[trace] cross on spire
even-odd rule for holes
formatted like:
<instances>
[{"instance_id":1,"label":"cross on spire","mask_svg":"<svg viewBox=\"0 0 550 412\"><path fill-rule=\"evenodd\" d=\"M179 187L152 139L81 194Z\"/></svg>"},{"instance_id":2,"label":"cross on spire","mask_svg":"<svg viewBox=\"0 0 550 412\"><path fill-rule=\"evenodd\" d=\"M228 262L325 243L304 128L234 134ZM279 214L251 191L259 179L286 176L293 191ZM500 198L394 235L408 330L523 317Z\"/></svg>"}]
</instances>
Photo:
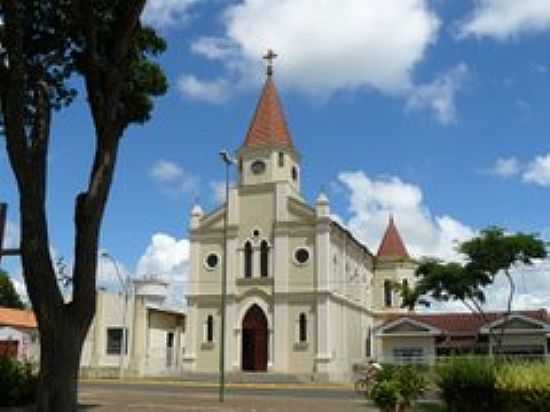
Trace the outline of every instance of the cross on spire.
<instances>
[{"instance_id":1,"label":"cross on spire","mask_svg":"<svg viewBox=\"0 0 550 412\"><path fill-rule=\"evenodd\" d=\"M272 49L268 49L267 53L263 57L263 59L267 61L267 73L268 77L273 75L273 66L274 58L275 60L278 56Z\"/></svg>"}]
</instances>

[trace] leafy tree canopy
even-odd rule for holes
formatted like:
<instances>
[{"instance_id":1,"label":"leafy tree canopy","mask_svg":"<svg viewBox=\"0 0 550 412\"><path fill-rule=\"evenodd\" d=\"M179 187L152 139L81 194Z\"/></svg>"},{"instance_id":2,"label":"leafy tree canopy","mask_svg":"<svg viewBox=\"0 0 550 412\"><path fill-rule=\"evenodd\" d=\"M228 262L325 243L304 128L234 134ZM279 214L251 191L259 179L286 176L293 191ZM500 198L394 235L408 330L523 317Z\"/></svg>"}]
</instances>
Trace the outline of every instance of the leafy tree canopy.
<instances>
[{"instance_id":1,"label":"leafy tree canopy","mask_svg":"<svg viewBox=\"0 0 550 412\"><path fill-rule=\"evenodd\" d=\"M19 309L24 309L24 305L15 289L15 288L8 274L0 269L0 306L5 307Z\"/></svg>"},{"instance_id":2,"label":"leafy tree canopy","mask_svg":"<svg viewBox=\"0 0 550 412\"><path fill-rule=\"evenodd\" d=\"M428 296L438 301L461 301L474 312L483 313L483 305L486 301L486 295L485 288L493 283L499 274L504 274L510 285L510 293L508 301L508 310L511 310L512 299L515 292L515 285L510 270L519 264L532 265L536 259L543 259L547 257L546 243L536 235L523 233L509 234L504 229L496 227L489 227L481 232L479 236L460 244L458 250L464 258L463 263L453 262L443 262L437 259L429 258L422 261L416 271L417 281L414 287L400 287L404 307L414 308L416 304L421 303L422 296Z\"/></svg>"}]
</instances>

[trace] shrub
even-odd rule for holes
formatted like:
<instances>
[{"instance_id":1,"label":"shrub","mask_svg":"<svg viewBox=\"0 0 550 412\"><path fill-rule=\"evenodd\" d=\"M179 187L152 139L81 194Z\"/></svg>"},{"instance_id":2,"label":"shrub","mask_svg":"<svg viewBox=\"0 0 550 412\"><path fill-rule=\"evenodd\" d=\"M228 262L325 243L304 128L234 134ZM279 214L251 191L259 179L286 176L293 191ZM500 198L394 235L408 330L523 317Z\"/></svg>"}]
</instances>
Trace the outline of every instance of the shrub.
<instances>
[{"instance_id":1,"label":"shrub","mask_svg":"<svg viewBox=\"0 0 550 412\"><path fill-rule=\"evenodd\" d=\"M550 367L544 364L522 363L511 363L500 368L496 382L496 387L504 412L537 412L550 411Z\"/></svg>"},{"instance_id":2,"label":"shrub","mask_svg":"<svg viewBox=\"0 0 550 412\"><path fill-rule=\"evenodd\" d=\"M412 408L415 404L417 399L424 394L428 385L428 381L418 367L410 365L400 367L397 371L395 378L397 380L399 387L399 393L401 397L401 406L405 409Z\"/></svg>"},{"instance_id":3,"label":"shrub","mask_svg":"<svg viewBox=\"0 0 550 412\"><path fill-rule=\"evenodd\" d=\"M5 357L0 357L0 406L20 406L30 404L35 401L37 384L37 378L32 370L32 366L28 363L24 363Z\"/></svg>"},{"instance_id":4,"label":"shrub","mask_svg":"<svg viewBox=\"0 0 550 412\"><path fill-rule=\"evenodd\" d=\"M497 367L493 360L489 359L473 358L454 358L449 360L446 364L438 365L437 370L436 382L440 390L442 398L446 404L450 412L488 412L499 411L498 399L496 391Z\"/></svg>"},{"instance_id":5,"label":"shrub","mask_svg":"<svg viewBox=\"0 0 550 412\"><path fill-rule=\"evenodd\" d=\"M382 412L394 412L397 404L399 400L399 386L397 382L390 380L385 380L376 383L373 387L371 391L371 396L376 405L380 408Z\"/></svg>"}]
</instances>

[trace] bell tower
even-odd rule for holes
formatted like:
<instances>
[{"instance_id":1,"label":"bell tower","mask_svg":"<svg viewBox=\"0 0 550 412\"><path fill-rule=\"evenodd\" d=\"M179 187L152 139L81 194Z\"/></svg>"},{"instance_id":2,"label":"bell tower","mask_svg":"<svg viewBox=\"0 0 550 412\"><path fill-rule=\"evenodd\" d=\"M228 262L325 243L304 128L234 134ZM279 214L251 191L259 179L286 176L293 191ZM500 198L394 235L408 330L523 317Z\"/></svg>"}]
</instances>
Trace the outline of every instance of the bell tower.
<instances>
[{"instance_id":1,"label":"bell tower","mask_svg":"<svg viewBox=\"0 0 550 412\"><path fill-rule=\"evenodd\" d=\"M238 152L238 163L240 182L241 186L259 185L268 183L287 182L296 192L300 192L300 157L295 149L273 78L273 60L278 56L270 49L264 58L267 62L267 77L253 117L247 133L245 141Z\"/></svg>"}]
</instances>

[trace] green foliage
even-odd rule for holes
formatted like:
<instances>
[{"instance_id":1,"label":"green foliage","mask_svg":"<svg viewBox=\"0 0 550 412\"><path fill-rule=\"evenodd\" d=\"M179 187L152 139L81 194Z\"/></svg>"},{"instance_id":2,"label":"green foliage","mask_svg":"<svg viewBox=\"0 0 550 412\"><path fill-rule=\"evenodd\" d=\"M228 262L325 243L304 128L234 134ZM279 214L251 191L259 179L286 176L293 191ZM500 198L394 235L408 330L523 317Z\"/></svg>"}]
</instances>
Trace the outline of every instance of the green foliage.
<instances>
[{"instance_id":1,"label":"green foliage","mask_svg":"<svg viewBox=\"0 0 550 412\"><path fill-rule=\"evenodd\" d=\"M43 81L48 85L50 104L56 109L60 109L73 101L77 94L72 78L77 74L87 75L91 67L87 52L90 46L86 39L82 19L93 19L94 37L100 47L94 51L94 58L99 61L99 66L107 66L107 63L119 65L123 81L121 93L121 104L117 114L121 121L122 130L131 123L143 123L149 120L153 105L151 97L163 95L167 89L167 80L161 68L153 59L166 50L166 43L153 28L139 25L136 37L132 37L129 55L124 58L123 62L113 62L114 57L110 46L120 34L120 28L115 23L129 10L126 0L93 1L91 13L83 17L78 14L73 0L24 1L17 4L18 16L23 23L23 41L26 106L26 123L31 124L36 108L35 96L38 84ZM7 61L7 50L0 47L0 61ZM3 25L0 34L0 43L5 44L6 31ZM0 86L8 83L1 77L6 75L6 70L0 70ZM5 8L0 3L0 19L6 20ZM101 94L99 89L88 93Z\"/></svg>"},{"instance_id":2,"label":"green foliage","mask_svg":"<svg viewBox=\"0 0 550 412\"><path fill-rule=\"evenodd\" d=\"M491 411L510 412L541 412L550 410L550 366L531 362L527 363L517 362L499 362L482 358L454 358L449 363L437 366L437 384L441 392L441 397L445 402L450 412L487 412Z\"/></svg>"},{"instance_id":3,"label":"green foliage","mask_svg":"<svg viewBox=\"0 0 550 412\"><path fill-rule=\"evenodd\" d=\"M382 381L375 384L372 389L370 395L376 405L380 408L382 412L393 412L399 400L399 387L398 383L392 380L387 381Z\"/></svg>"},{"instance_id":4,"label":"green foliage","mask_svg":"<svg viewBox=\"0 0 550 412\"><path fill-rule=\"evenodd\" d=\"M394 365L386 364L382 368L376 375L376 383L373 387L370 393L370 397L381 409L388 408L391 410L398 404L403 407L410 408L414 406L416 401L426 390L428 386L428 380L425 376L425 371L421 366L413 365Z\"/></svg>"},{"instance_id":5,"label":"green foliage","mask_svg":"<svg viewBox=\"0 0 550 412\"><path fill-rule=\"evenodd\" d=\"M503 407L503 412L537 412L550 411L550 369L549 365L529 363L513 363L500 367L496 383L496 388Z\"/></svg>"},{"instance_id":6,"label":"green foliage","mask_svg":"<svg viewBox=\"0 0 550 412\"><path fill-rule=\"evenodd\" d=\"M402 291L403 303L404 307L414 308L422 296L429 296L439 301L446 301L455 300L464 302L474 311L481 312L481 306L486 302L485 288L494 282L497 275L503 273L509 275L508 271L518 264L531 265L535 259L543 259L547 257L546 243L536 235L520 233L514 234L507 234L503 229L496 227L491 227L482 231L480 235L468 241L464 242L458 247L458 251L464 256L465 263L451 262L447 263L431 258L425 259L416 270L417 282L413 290Z\"/></svg>"},{"instance_id":7,"label":"green foliage","mask_svg":"<svg viewBox=\"0 0 550 412\"><path fill-rule=\"evenodd\" d=\"M437 372L436 382L440 390L442 399L444 400L450 412L491 412L499 410L496 393L497 366L491 359L459 358L453 358L446 363L438 366L436 370Z\"/></svg>"},{"instance_id":8,"label":"green foliage","mask_svg":"<svg viewBox=\"0 0 550 412\"><path fill-rule=\"evenodd\" d=\"M19 406L31 404L35 401L38 379L31 365L26 363L22 363L18 361L4 357L0 357L0 406Z\"/></svg>"},{"instance_id":9,"label":"green foliage","mask_svg":"<svg viewBox=\"0 0 550 412\"><path fill-rule=\"evenodd\" d=\"M24 309L24 305L14 287L7 273L1 270L0 271L0 306L12 308L17 309Z\"/></svg>"}]
</instances>

